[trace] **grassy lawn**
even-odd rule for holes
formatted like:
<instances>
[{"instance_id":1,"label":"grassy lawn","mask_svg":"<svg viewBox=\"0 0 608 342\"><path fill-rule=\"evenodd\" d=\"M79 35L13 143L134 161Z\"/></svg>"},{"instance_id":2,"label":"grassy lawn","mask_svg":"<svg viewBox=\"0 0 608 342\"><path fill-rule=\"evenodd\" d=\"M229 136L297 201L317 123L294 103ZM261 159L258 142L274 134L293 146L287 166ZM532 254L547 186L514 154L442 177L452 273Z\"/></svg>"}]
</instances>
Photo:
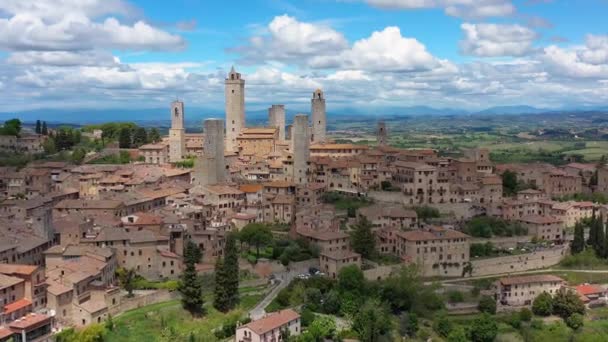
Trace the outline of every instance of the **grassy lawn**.
<instances>
[{"instance_id":1,"label":"grassy lawn","mask_svg":"<svg viewBox=\"0 0 608 342\"><path fill-rule=\"evenodd\" d=\"M212 307L210 298L206 298L206 313L202 318L193 317L181 307L181 302L177 300L154 304L126 312L114 319L115 328L105 336L107 341L149 341L182 341L187 340L192 332L197 341L218 341L212 330L219 327L227 321L235 320L246 315L247 310L252 308L262 299L260 294L242 296L240 307L226 314L217 311Z\"/></svg>"}]
</instances>

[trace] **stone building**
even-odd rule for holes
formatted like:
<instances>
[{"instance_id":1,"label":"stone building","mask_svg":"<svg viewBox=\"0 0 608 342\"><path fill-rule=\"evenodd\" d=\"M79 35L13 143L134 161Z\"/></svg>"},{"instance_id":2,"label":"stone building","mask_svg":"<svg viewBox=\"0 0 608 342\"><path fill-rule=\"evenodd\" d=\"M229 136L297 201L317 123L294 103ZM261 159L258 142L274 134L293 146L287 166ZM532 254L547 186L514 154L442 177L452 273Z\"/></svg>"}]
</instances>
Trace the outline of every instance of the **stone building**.
<instances>
[{"instance_id":1,"label":"stone building","mask_svg":"<svg viewBox=\"0 0 608 342\"><path fill-rule=\"evenodd\" d=\"M324 95L322 89L317 89L313 94L311 101L312 127L311 140L312 143L320 143L325 142L326 138L326 105Z\"/></svg>"},{"instance_id":2,"label":"stone building","mask_svg":"<svg viewBox=\"0 0 608 342\"><path fill-rule=\"evenodd\" d=\"M251 322L237 327L235 339L236 342L265 342L274 341L278 342L282 341L281 336L283 330L288 330L291 337L292 336L296 336L301 334L301 326L300 315L292 309L287 309L272 313L271 313L262 318L255 320Z\"/></svg>"},{"instance_id":3,"label":"stone building","mask_svg":"<svg viewBox=\"0 0 608 342\"><path fill-rule=\"evenodd\" d=\"M455 230L438 227L429 227L423 230L405 231L399 231L395 233L396 253L405 263L414 263L418 265L423 276L427 277L432 276L439 276L458 277L462 276L462 269L469 260L469 256L470 236Z\"/></svg>"},{"instance_id":4,"label":"stone building","mask_svg":"<svg viewBox=\"0 0 608 342\"><path fill-rule=\"evenodd\" d=\"M139 147L140 155L143 155L145 163L150 164L166 164L171 161L170 150L170 144L162 143L149 144L146 144Z\"/></svg>"},{"instance_id":5,"label":"stone building","mask_svg":"<svg viewBox=\"0 0 608 342\"><path fill-rule=\"evenodd\" d=\"M197 161L201 164L202 170L196 174L195 178L197 179L199 185L211 185L221 183L225 181L227 172L224 151L224 122L220 119L208 119L204 121L204 129L206 137L204 147L204 156Z\"/></svg>"},{"instance_id":6,"label":"stone building","mask_svg":"<svg viewBox=\"0 0 608 342\"><path fill-rule=\"evenodd\" d=\"M377 125L377 144L380 146L384 146L388 144L388 131L387 133L386 123L383 121L379 121Z\"/></svg>"},{"instance_id":7,"label":"stone building","mask_svg":"<svg viewBox=\"0 0 608 342\"><path fill-rule=\"evenodd\" d=\"M245 156L249 156L264 157L269 155L275 151L275 144L279 137L279 129L275 127L268 128L246 128L242 129L241 133L237 138L237 144L240 155Z\"/></svg>"},{"instance_id":8,"label":"stone building","mask_svg":"<svg viewBox=\"0 0 608 342\"><path fill-rule=\"evenodd\" d=\"M360 268L361 266L361 255L355 252L351 251L324 251L320 253L319 258L320 266L320 270L325 273L329 278L336 279L341 269L351 265L355 265Z\"/></svg>"},{"instance_id":9,"label":"stone building","mask_svg":"<svg viewBox=\"0 0 608 342\"><path fill-rule=\"evenodd\" d=\"M551 216L531 215L520 218L520 222L528 229L528 235L536 237L538 239L550 241L559 241L564 239L564 224L562 220Z\"/></svg>"},{"instance_id":10,"label":"stone building","mask_svg":"<svg viewBox=\"0 0 608 342\"><path fill-rule=\"evenodd\" d=\"M546 292L553 295L566 284L564 280L554 275L526 275L524 276L517 276L501 278L493 284L494 296L498 304L508 306L530 306L535 298L542 293Z\"/></svg>"},{"instance_id":11,"label":"stone building","mask_svg":"<svg viewBox=\"0 0 608 342\"><path fill-rule=\"evenodd\" d=\"M309 136L308 119L307 115L299 114L294 117L294 125L292 138L293 142L293 182L299 184L304 184L308 183L309 171L308 167L310 154L309 145Z\"/></svg>"},{"instance_id":12,"label":"stone building","mask_svg":"<svg viewBox=\"0 0 608 342\"><path fill-rule=\"evenodd\" d=\"M245 80L241 78L241 74L235 71L233 66L225 81L225 101L226 123L226 149L230 151L236 151L238 147L237 142L237 138L241 131L245 126Z\"/></svg>"},{"instance_id":13,"label":"stone building","mask_svg":"<svg viewBox=\"0 0 608 342\"><path fill-rule=\"evenodd\" d=\"M278 128L278 140L286 140L286 132L285 106L280 104L273 104L269 109L269 126Z\"/></svg>"},{"instance_id":14,"label":"stone building","mask_svg":"<svg viewBox=\"0 0 608 342\"><path fill-rule=\"evenodd\" d=\"M186 153L185 126L184 128L184 103L177 100L171 103L171 127L169 131L169 162L176 162L181 161L185 157Z\"/></svg>"}]
</instances>

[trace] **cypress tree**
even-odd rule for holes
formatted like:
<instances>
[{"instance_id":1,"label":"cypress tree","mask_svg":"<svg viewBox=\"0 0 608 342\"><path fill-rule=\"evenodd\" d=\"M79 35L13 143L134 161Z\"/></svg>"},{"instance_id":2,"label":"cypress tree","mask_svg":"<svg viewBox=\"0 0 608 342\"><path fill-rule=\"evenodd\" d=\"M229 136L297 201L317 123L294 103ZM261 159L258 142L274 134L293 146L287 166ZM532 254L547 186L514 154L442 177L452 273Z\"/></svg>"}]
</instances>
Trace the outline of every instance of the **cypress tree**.
<instances>
[{"instance_id":1,"label":"cypress tree","mask_svg":"<svg viewBox=\"0 0 608 342\"><path fill-rule=\"evenodd\" d=\"M195 267L197 255L201 255L197 245L191 242L188 242L184 255L185 269L181 276L181 277L178 289L182 296L182 304L184 309L185 309L194 315L199 315L203 313L203 306L204 302L203 297L203 290L201 282L199 280Z\"/></svg>"},{"instance_id":2,"label":"cypress tree","mask_svg":"<svg viewBox=\"0 0 608 342\"><path fill-rule=\"evenodd\" d=\"M603 257L606 255L605 246L605 236L603 224L601 215L600 217L596 222L596 238L595 247L596 253L599 257Z\"/></svg>"},{"instance_id":3,"label":"cypress tree","mask_svg":"<svg viewBox=\"0 0 608 342\"><path fill-rule=\"evenodd\" d=\"M577 254L583 251L585 242L584 241L584 229L581 223L577 222L574 228L574 236L573 240L571 244L571 250L572 254Z\"/></svg>"},{"instance_id":4,"label":"cypress tree","mask_svg":"<svg viewBox=\"0 0 608 342\"><path fill-rule=\"evenodd\" d=\"M38 120L37 119L35 129L35 133L40 134L41 134L41 122L42 121Z\"/></svg>"},{"instance_id":5,"label":"cypress tree","mask_svg":"<svg viewBox=\"0 0 608 342\"><path fill-rule=\"evenodd\" d=\"M225 266L222 258L218 256L215 266L215 276L214 299L213 305L219 312L226 312L230 310L230 300L227 287L226 289L227 276Z\"/></svg>"},{"instance_id":6,"label":"cypress tree","mask_svg":"<svg viewBox=\"0 0 608 342\"><path fill-rule=\"evenodd\" d=\"M589 223L589 234L587 242L587 245L592 247L595 248L596 234L596 221L595 210L594 208L591 219Z\"/></svg>"},{"instance_id":7,"label":"cypress tree","mask_svg":"<svg viewBox=\"0 0 608 342\"><path fill-rule=\"evenodd\" d=\"M225 286L227 290L229 301L229 306L231 310L239 304L239 277L238 248L235 234L231 233L227 237L224 254L224 265L226 277L226 282Z\"/></svg>"}]
</instances>

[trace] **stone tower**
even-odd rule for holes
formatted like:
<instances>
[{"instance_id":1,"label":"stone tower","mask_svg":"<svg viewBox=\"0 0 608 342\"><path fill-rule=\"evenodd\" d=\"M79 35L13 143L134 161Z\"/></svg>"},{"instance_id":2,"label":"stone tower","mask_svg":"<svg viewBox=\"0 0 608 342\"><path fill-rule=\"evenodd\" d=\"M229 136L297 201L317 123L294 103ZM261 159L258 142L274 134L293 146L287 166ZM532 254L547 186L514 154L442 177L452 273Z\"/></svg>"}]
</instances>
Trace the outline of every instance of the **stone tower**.
<instances>
[{"instance_id":1,"label":"stone tower","mask_svg":"<svg viewBox=\"0 0 608 342\"><path fill-rule=\"evenodd\" d=\"M275 127L279 128L279 140L285 140L286 136L285 135L285 105L272 105L269 109L269 127Z\"/></svg>"},{"instance_id":2,"label":"stone tower","mask_svg":"<svg viewBox=\"0 0 608 342\"><path fill-rule=\"evenodd\" d=\"M245 80L241 79L241 74L235 71L233 66L225 82L225 101L226 123L226 135L227 139L226 144L226 149L230 151L236 151L238 147L237 144L237 138L241 131L241 129L245 127Z\"/></svg>"},{"instance_id":3,"label":"stone tower","mask_svg":"<svg viewBox=\"0 0 608 342\"><path fill-rule=\"evenodd\" d=\"M309 134L308 116L303 114L299 114L295 116L292 131L293 159L293 181L297 184L306 184L308 180L308 164L310 151L309 148L309 143L310 139Z\"/></svg>"},{"instance_id":4,"label":"stone tower","mask_svg":"<svg viewBox=\"0 0 608 342\"><path fill-rule=\"evenodd\" d=\"M387 144L387 139L388 133L386 127L386 125L384 121L380 121L378 122L377 131L377 140L378 146L386 146Z\"/></svg>"},{"instance_id":5,"label":"stone tower","mask_svg":"<svg viewBox=\"0 0 608 342\"><path fill-rule=\"evenodd\" d=\"M224 121L220 119L208 119L204 121L204 131L205 135L202 162L202 174L198 174L199 184L202 185L211 185L224 182L226 178L226 165L224 155Z\"/></svg>"},{"instance_id":6,"label":"stone tower","mask_svg":"<svg viewBox=\"0 0 608 342\"><path fill-rule=\"evenodd\" d=\"M186 153L185 140L184 117L184 103L177 100L171 103L171 127L169 131L169 149L170 147L169 156L170 162L177 162L182 160Z\"/></svg>"},{"instance_id":7,"label":"stone tower","mask_svg":"<svg viewBox=\"0 0 608 342\"><path fill-rule=\"evenodd\" d=\"M326 105L324 95L322 89L318 89L314 91L311 101L312 125L312 132L311 141L314 143L318 143L326 141Z\"/></svg>"}]
</instances>

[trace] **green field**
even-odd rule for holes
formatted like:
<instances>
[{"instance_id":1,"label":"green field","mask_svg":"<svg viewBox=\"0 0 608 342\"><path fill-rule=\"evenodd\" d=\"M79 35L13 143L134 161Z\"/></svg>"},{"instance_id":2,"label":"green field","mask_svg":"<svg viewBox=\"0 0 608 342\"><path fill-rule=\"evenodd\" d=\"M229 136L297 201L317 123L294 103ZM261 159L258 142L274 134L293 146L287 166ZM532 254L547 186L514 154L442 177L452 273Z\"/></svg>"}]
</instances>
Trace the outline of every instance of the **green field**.
<instances>
[{"instance_id":1,"label":"green field","mask_svg":"<svg viewBox=\"0 0 608 342\"><path fill-rule=\"evenodd\" d=\"M196 341L219 341L213 333L213 329L220 327L227 322L236 320L246 316L247 311L256 305L261 300L262 294L242 296L240 307L226 314L217 311L210 304L210 298L206 300L206 314L201 318L192 317L188 312L182 309L181 302L177 300L159 303L132 310L114 318L115 328L107 334L106 341L120 342L137 341L158 342L167 341L187 341L192 333Z\"/></svg>"}]
</instances>

